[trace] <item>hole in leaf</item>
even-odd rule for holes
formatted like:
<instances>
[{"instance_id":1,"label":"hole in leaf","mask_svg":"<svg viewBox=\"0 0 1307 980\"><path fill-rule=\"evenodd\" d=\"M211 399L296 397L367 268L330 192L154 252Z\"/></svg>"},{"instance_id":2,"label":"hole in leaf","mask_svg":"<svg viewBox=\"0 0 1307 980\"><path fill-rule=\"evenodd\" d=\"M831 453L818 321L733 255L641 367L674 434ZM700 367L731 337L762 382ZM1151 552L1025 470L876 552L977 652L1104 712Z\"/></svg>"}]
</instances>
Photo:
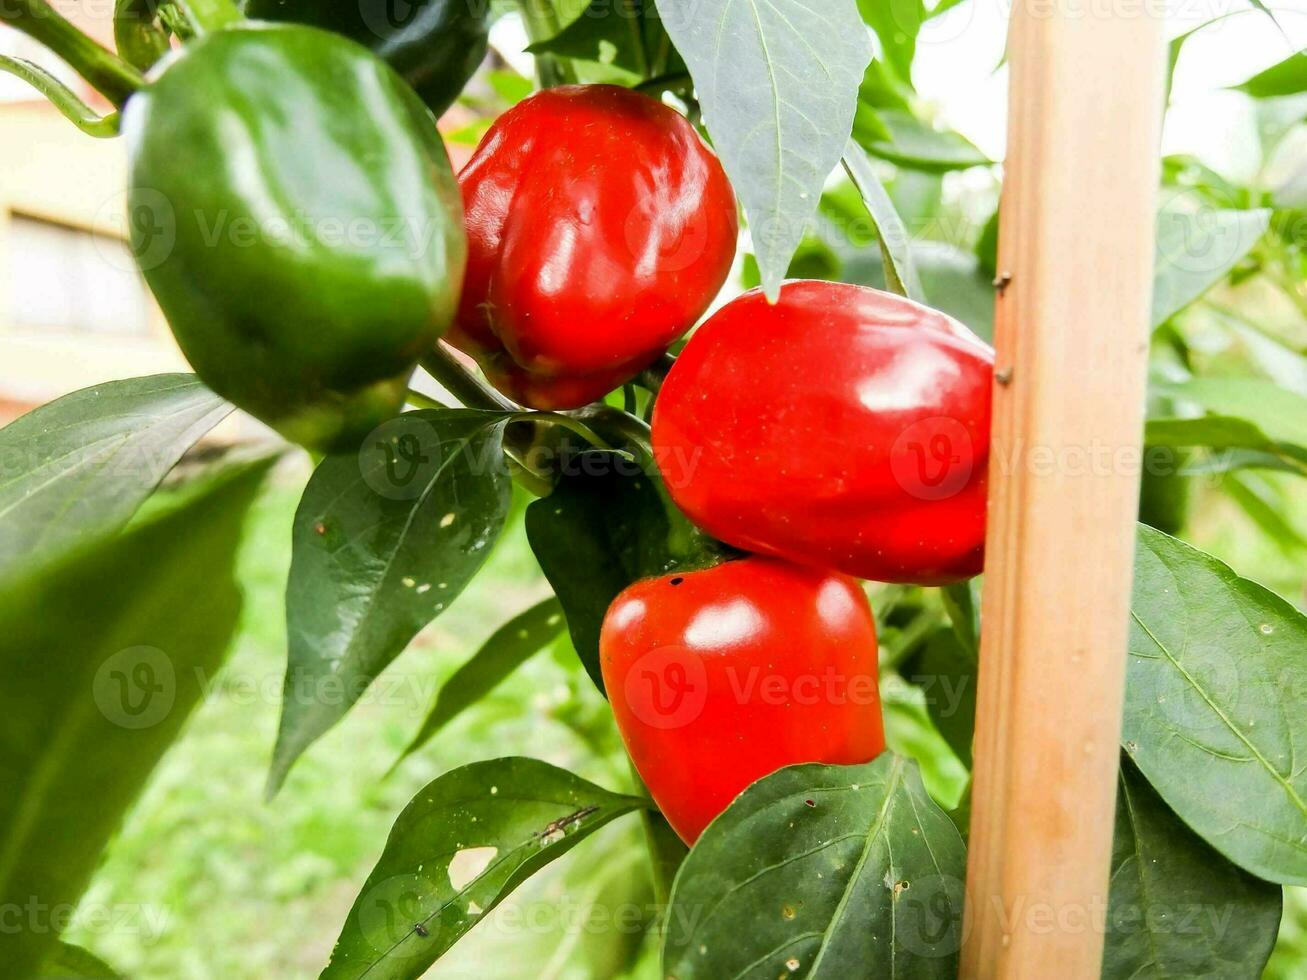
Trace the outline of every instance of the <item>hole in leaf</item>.
<instances>
[{"instance_id":1,"label":"hole in leaf","mask_svg":"<svg viewBox=\"0 0 1307 980\"><path fill-rule=\"evenodd\" d=\"M455 854L448 867L448 873L450 884L456 891L460 891L484 872L498 852L496 847L478 847L460 850Z\"/></svg>"}]
</instances>

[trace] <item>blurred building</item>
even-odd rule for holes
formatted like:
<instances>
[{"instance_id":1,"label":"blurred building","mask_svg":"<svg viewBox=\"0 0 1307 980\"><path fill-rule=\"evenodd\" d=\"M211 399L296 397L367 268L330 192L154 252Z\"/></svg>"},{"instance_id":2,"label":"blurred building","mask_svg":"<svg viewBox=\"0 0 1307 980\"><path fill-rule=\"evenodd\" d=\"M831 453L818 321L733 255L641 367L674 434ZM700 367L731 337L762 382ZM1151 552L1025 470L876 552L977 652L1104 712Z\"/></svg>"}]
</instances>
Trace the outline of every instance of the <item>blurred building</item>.
<instances>
[{"instance_id":1,"label":"blurred building","mask_svg":"<svg viewBox=\"0 0 1307 980\"><path fill-rule=\"evenodd\" d=\"M0 81L0 265L0 421L73 390L106 380L187 369L122 240L126 159L121 141L91 138L79 131L24 82L6 75ZM35 61L55 72L102 112L110 108L54 58L20 33L0 27L0 53ZM103 43L112 34L108 21L83 14L79 5L61 4L62 11Z\"/></svg>"}]
</instances>

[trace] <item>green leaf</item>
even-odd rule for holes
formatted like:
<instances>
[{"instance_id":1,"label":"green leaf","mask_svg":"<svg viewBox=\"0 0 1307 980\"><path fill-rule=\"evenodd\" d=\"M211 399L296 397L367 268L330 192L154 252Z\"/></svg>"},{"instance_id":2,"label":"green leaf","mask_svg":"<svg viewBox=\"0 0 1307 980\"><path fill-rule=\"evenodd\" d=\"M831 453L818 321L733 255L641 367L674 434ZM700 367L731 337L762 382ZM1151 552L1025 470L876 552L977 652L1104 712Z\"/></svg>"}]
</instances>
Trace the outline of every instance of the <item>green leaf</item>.
<instances>
[{"instance_id":1,"label":"green leaf","mask_svg":"<svg viewBox=\"0 0 1307 980\"><path fill-rule=\"evenodd\" d=\"M882 258L884 276L889 289L912 300L923 301L924 292L912 258L911 238L889 196L862 148L850 139L843 160L845 169L858 191L876 227Z\"/></svg>"},{"instance_id":2,"label":"green leaf","mask_svg":"<svg viewBox=\"0 0 1307 980\"><path fill-rule=\"evenodd\" d=\"M941 0L929 13L927 19L933 19L960 5L966 0Z\"/></svg>"},{"instance_id":3,"label":"green leaf","mask_svg":"<svg viewBox=\"0 0 1307 980\"><path fill-rule=\"evenodd\" d=\"M534 84L532 80L521 75L514 71L506 69L498 69L486 72L486 81L505 105L511 107L528 98L534 90Z\"/></svg>"},{"instance_id":4,"label":"green leaf","mask_svg":"<svg viewBox=\"0 0 1307 980\"><path fill-rule=\"evenodd\" d=\"M899 674L887 673L882 676L880 689L887 751L914 761L918 766L922 783L930 797L945 809L956 805L963 795L970 780L969 769L953 750L933 719L928 702L935 698L950 698L951 694L946 687L925 681L928 689L908 682Z\"/></svg>"},{"instance_id":5,"label":"green leaf","mask_svg":"<svg viewBox=\"0 0 1307 980\"><path fill-rule=\"evenodd\" d=\"M910 82L912 64L915 57L917 39L921 26L928 17L922 0L858 0L858 9L865 23L876 31L883 51L883 58L903 81Z\"/></svg>"},{"instance_id":6,"label":"green leaf","mask_svg":"<svg viewBox=\"0 0 1307 980\"><path fill-rule=\"evenodd\" d=\"M1240 474L1228 473L1220 481L1221 489L1235 501L1273 543L1292 558L1297 558L1296 552L1307 550L1307 540L1289 521L1286 515L1290 510L1288 503L1267 480L1253 473Z\"/></svg>"},{"instance_id":7,"label":"green leaf","mask_svg":"<svg viewBox=\"0 0 1307 980\"><path fill-rule=\"evenodd\" d=\"M1168 47L1168 64L1165 78L1164 97L1164 105L1169 107L1176 68L1182 51L1187 42L1197 33L1233 15L1245 11L1229 11L1199 25L1188 31L1179 35L1171 40Z\"/></svg>"},{"instance_id":8,"label":"green leaf","mask_svg":"<svg viewBox=\"0 0 1307 980\"><path fill-rule=\"evenodd\" d=\"M943 175L898 167L893 179L885 186L908 230L915 235L922 235L933 226L939 225L940 211L943 204Z\"/></svg>"},{"instance_id":9,"label":"green leaf","mask_svg":"<svg viewBox=\"0 0 1307 980\"><path fill-rule=\"evenodd\" d=\"M1307 92L1307 51L1300 51L1271 67L1253 76L1242 83L1232 87L1256 98L1272 98L1297 94Z\"/></svg>"},{"instance_id":10,"label":"green leaf","mask_svg":"<svg viewBox=\"0 0 1307 980\"><path fill-rule=\"evenodd\" d=\"M922 647L900 670L904 678L923 689L927 709L932 722L961 762L970 770L972 764L972 745L975 728L977 685L977 662L975 654L963 647L953 630L941 628L933 632Z\"/></svg>"},{"instance_id":11,"label":"green leaf","mask_svg":"<svg viewBox=\"0 0 1307 980\"><path fill-rule=\"evenodd\" d=\"M1157 531L1140 526L1136 559L1123 739L1126 751L1170 807L1199 835L1234 863L1266 880L1307 885L1307 769L1300 764L1300 754L1307 755L1307 656L1307 617L1264 588L1239 577L1219 561Z\"/></svg>"},{"instance_id":12,"label":"green leaf","mask_svg":"<svg viewBox=\"0 0 1307 980\"><path fill-rule=\"evenodd\" d=\"M656 966L657 906L648 871L649 857L636 821L618 821L599 831L566 858L537 873L500 904L487 923L469 933L441 957L434 975L444 980L523 980L524 964L530 964L531 976L551 980L658 980ZM653 972L641 964L653 962Z\"/></svg>"},{"instance_id":13,"label":"green leaf","mask_svg":"<svg viewBox=\"0 0 1307 980\"><path fill-rule=\"evenodd\" d=\"M120 974L107 964L84 948L57 940L46 955L36 976L39 978L53 980L121 980Z\"/></svg>"},{"instance_id":14,"label":"green leaf","mask_svg":"<svg viewBox=\"0 0 1307 980\"><path fill-rule=\"evenodd\" d=\"M1174 207L1165 207L1159 215L1152 317L1153 326L1162 324L1228 276L1230 272L1253 248L1269 227L1271 212L1265 209L1252 211L1205 209L1193 212Z\"/></svg>"},{"instance_id":15,"label":"green leaf","mask_svg":"<svg viewBox=\"0 0 1307 980\"><path fill-rule=\"evenodd\" d=\"M294 760L317 738L343 717L365 689L404 649L413 637L451 604L483 564L507 516L512 486L502 451L503 414L465 410L424 410L404 414L371 434L357 455L325 458L310 480L295 516L292 561L287 591L288 663L281 721L269 779L269 794L278 790Z\"/></svg>"},{"instance_id":16,"label":"green leaf","mask_svg":"<svg viewBox=\"0 0 1307 980\"><path fill-rule=\"evenodd\" d=\"M421 976L437 959L523 881L615 818L649 806L648 800L615 794L543 762L520 757L480 762L446 773L423 788L398 817L381 857L355 901L322 979L366 977L370 980L407 980Z\"/></svg>"},{"instance_id":17,"label":"green leaf","mask_svg":"<svg viewBox=\"0 0 1307 980\"><path fill-rule=\"evenodd\" d=\"M1203 377L1168 387L1167 391L1173 398L1194 401L1213 414L1231 416L1252 421L1275 442L1307 449L1307 398L1261 378L1219 377Z\"/></svg>"},{"instance_id":18,"label":"green leaf","mask_svg":"<svg viewBox=\"0 0 1307 980\"><path fill-rule=\"evenodd\" d=\"M735 977L899 976L953 980L957 975L965 853L954 823L927 796L913 763L887 753L870 764L848 767L809 765L786 768L752 785L706 830L677 875L664 940L664 975L684 980L724 980Z\"/></svg>"},{"instance_id":19,"label":"green leaf","mask_svg":"<svg viewBox=\"0 0 1307 980\"><path fill-rule=\"evenodd\" d=\"M967 581L943 587L940 594L954 632L963 649L974 660L978 660L979 652L980 623L979 612L979 579L974 578Z\"/></svg>"},{"instance_id":20,"label":"green leaf","mask_svg":"<svg viewBox=\"0 0 1307 980\"><path fill-rule=\"evenodd\" d=\"M25 415L0 430L0 567L8 574L39 565L123 527L183 454L233 409L190 375L176 374L115 381L74 392Z\"/></svg>"},{"instance_id":21,"label":"green leaf","mask_svg":"<svg viewBox=\"0 0 1307 980\"><path fill-rule=\"evenodd\" d=\"M907 112L890 109L877 110L878 119L890 136L886 139L868 139L863 142L864 148L872 154L902 167L938 173L992 165L992 161L962 135L950 130L936 129Z\"/></svg>"},{"instance_id":22,"label":"green leaf","mask_svg":"<svg viewBox=\"0 0 1307 980\"><path fill-rule=\"evenodd\" d=\"M819 5L803 0L659 0L658 7L667 31L688 65L704 110L705 123L746 212L766 292L775 300L791 257L817 207L824 182L840 160L853 125L858 89L871 55L870 38L852 0L823 0Z\"/></svg>"},{"instance_id":23,"label":"green leaf","mask_svg":"<svg viewBox=\"0 0 1307 980\"><path fill-rule=\"evenodd\" d=\"M1194 402L1210 414L1193 418L1149 419L1145 436L1148 446L1205 447L1212 450L1249 450L1270 455L1279 460L1285 469L1307 476L1307 399L1266 380L1254 378L1196 378L1164 389L1171 399Z\"/></svg>"},{"instance_id":24,"label":"green leaf","mask_svg":"<svg viewBox=\"0 0 1307 980\"><path fill-rule=\"evenodd\" d=\"M1279 28L1281 33L1285 33L1274 13L1266 4L1263 0L1248 0L1248 3L1258 11L1265 15Z\"/></svg>"},{"instance_id":25,"label":"green leaf","mask_svg":"<svg viewBox=\"0 0 1307 980\"><path fill-rule=\"evenodd\" d=\"M0 907L26 908L35 901L48 909L76 903L124 814L223 660L241 604L232 568L244 516L267 468L268 461L227 471L182 505L121 535L94 543L34 576L9 583L0 594L0 769ZM0 959L11 976L28 976L57 938L46 919L35 928L0 929Z\"/></svg>"},{"instance_id":26,"label":"green leaf","mask_svg":"<svg viewBox=\"0 0 1307 980\"><path fill-rule=\"evenodd\" d=\"M452 675L440 690L421 728L401 757L401 761L428 741L460 713L483 698L527 660L546 646L564 630L565 624L561 604L551 596L514 617L493 633L477 652Z\"/></svg>"},{"instance_id":27,"label":"green leaf","mask_svg":"<svg viewBox=\"0 0 1307 980\"><path fill-rule=\"evenodd\" d=\"M99 138L111 138L117 136L119 131L119 117L116 111L103 116L97 113L60 80L38 65L24 59L0 56L0 70L16 76L29 84L43 96L66 118L85 134Z\"/></svg>"},{"instance_id":28,"label":"green leaf","mask_svg":"<svg viewBox=\"0 0 1307 980\"><path fill-rule=\"evenodd\" d=\"M649 76L651 68L648 53L667 41L652 0L620 0L591 0L587 8L555 36L531 44L526 50L533 54L545 53L607 65L629 73L638 78Z\"/></svg>"},{"instance_id":29,"label":"green leaf","mask_svg":"<svg viewBox=\"0 0 1307 980\"><path fill-rule=\"evenodd\" d=\"M619 593L638 579L711 563L711 547L681 513L667 500L657 472L612 452L589 452L569 458L562 478L549 496L532 502L526 509L525 524L529 545L564 609L571 641L585 669L601 692L604 688L599 663L599 638L604 615ZM683 461L668 460L669 474Z\"/></svg>"},{"instance_id":30,"label":"green leaf","mask_svg":"<svg viewBox=\"0 0 1307 980\"><path fill-rule=\"evenodd\" d=\"M1168 447L1172 448L1203 447L1220 453L1208 463L1186 467L1185 473L1225 472L1245 466L1271 466L1307 476L1307 461L1300 458L1296 448L1278 445L1253 423L1245 419L1215 415L1194 418L1148 420L1144 438L1149 447Z\"/></svg>"},{"instance_id":31,"label":"green leaf","mask_svg":"<svg viewBox=\"0 0 1307 980\"><path fill-rule=\"evenodd\" d=\"M822 240L813 236L806 236L794 254L787 271L786 279L817 279L830 281L839 280L843 263L833 249ZM756 258L750 253L745 253L741 270L741 285L746 289L752 289L761 285L761 277Z\"/></svg>"},{"instance_id":32,"label":"green leaf","mask_svg":"<svg viewBox=\"0 0 1307 980\"><path fill-rule=\"evenodd\" d=\"M987 341L992 340L994 317L994 287L991 279L982 274L978 258L946 243L918 241L910 249L913 265L922 284L924 302L958 319ZM885 289L883 258L872 249L853 249L843 255L843 280Z\"/></svg>"},{"instance_id":33,"label":"green leaf","mask_svg":"<svg viewBox=\"0 0 1307 980\"><path fill-rule=\"evenodd\" d=\"M927 303L959 320L988 342L992 342L994 329L995 293L993 278L984 274L977 257L946 243L924 242L912 249L923 285Z\"/></svg>"},{"instance_id":34,"label":"green leaf","mask_svg":"<svg viewBox=\"0 0 1307 980\"><path fill-rule=\"evenodd\" d=\"M911 111L914 95L913 88L882 59L875 59L867 66L859 91L859 109L893 109L907 112ZM885 130L885 138L888 138L888 130Z\"/></svg>"},{"instance_id":35,"label":"green leaf","mask_svg":"<svg viewBox=\"0 0 1307 980\"><path fill-rule=\"evenodd\" d=\"M1217 209L1230 208L1237 210L1248 210L1252 207L1248 190L1233 183L1218 172L1205 164L1198 157L1188 154L1176 154L1163 157L1163 180L1165 189L1179 189L1187 192L1203 203L1214 205Z\"/></svg>"},{"instance_id":36,"label":"green leaf","mask_svg":"<svg viewBox=\"0 0 1307 980\"><path fill-rule=\"evenodd\" d=\"M1101 976L1106 980L1186 980L1197 977L1218 977L1224 980L1258 980L1276 940L1282 908L1282 889L1251 876L1225 860L1184 825L1165 805L1131 763L1123 760L1118 790L1104 961Z\"/></svg>"}]
</instances>

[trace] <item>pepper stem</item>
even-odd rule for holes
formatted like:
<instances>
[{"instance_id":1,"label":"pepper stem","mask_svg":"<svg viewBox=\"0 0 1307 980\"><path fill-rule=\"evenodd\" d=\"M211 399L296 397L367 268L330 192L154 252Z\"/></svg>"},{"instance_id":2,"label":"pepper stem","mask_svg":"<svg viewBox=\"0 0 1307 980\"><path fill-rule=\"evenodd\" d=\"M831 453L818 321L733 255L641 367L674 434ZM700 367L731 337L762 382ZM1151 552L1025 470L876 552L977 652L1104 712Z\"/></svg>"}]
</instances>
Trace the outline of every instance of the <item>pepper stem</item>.
<instances>
[{"instance_id":1,"label":"pepper stem","mask_svg":"<svg viewBox=\"0 0 1307 980\"><path fill-rule=\"evenodd\" d=\"M444 346L439 344L420 360L421 365L428 373L467 408L519 413L524 410L468 372Z\"/></svg>"},{"instance_id":2,"label":"pepper stem","mask_svg":"<svg viewBox=\"0 0 1307 980\"><path fill-rule=\"evenodd\" d=\"M60 57L93 87L118 108L143 84L143 77L135 68L94 41L56 11L44 0L8 0L0 5L0 20L25 33Z\"/></svg>"}]
</instances>

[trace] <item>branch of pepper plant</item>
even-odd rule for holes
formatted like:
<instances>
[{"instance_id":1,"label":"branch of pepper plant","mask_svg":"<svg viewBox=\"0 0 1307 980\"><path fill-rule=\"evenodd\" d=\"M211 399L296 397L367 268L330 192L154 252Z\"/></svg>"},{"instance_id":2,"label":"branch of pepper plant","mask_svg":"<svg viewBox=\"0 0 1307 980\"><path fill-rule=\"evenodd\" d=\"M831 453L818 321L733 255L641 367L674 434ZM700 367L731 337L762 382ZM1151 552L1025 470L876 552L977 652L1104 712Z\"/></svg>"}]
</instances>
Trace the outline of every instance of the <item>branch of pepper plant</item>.
<instances>
[{"instance_id":1,"label":"branch of pepper plant","mask_svg":"<svg viewBox=\"0 0 1307 980\"><path fill-rule=\"evenodd\" d=\"M675 357L670 354L664 354L655 362L635 377L634 382L655 395L660 391L662 384L675 363Z\"/></svg>"},{"instance_id":2,"label":"branch of pepper plant","mask_svg":"<svg viewBox=\"0 0 1307 980\"><path fill-rule=\"evenodd\" d=\"M466 408L510 413L516 415L524 412L523 408L506 398L472 374L442 345L438 345L420 361L422 368ZM537 497L547 496L552 490L554 481L551 474L538 471L505 440L504 451L512 478L528 492ZM410 388L408 397L412 403L429 408L446 406Z\"/></svg>"},{"instance_id":3,"label":"branch of pepper plant","mask_svg":"<svg viewBox=\"0 0 1307 980\"><path fill-rule=\"evenodd\" d=\"M661 812L655 808L646 808L640 812L650 860L655 899L661 917L665 918L675 876L689 849L671 827ZM638 795L648 796L648 790L632 762L629 769Z\"/></svg>"},{"instance_id":4,"label":"branch of pepper plant","mask_svg":"<svg viewBox=\"0 0 1307 980\"><path fill-rule=\"evenodd\" d=\"M44 0L9 0L0 4L0 21L20 30L56 54L93 87L120 109L127 98L141 87L144 81L141 72L99 44L63 17Z\"/></svg>"},{"instance_id":5,"label":"branch of pepper plant","mask_svg":"<svg viewBox=\"0 0 1307 980\"><path fill-rule=\"evenodd\" d=\"M517 0L529 40L534 43L552 38L558 34L563 25L559 22L556 11L549 0ZM534 56L540 88L549 88L577 82L577 77L569 61L550 54L541 54Z\"/></svg>"},{"instance_id":6,"label":"branch of pepper plant","mask_svg":"<svg viewBox=\"0 0 1307 980\"><path fill-rule=\"evenodd\" d=\"M507 412L516 414L524 411L523 407L511 401L468 371L444 345L437 344L435 348L421 359L422 368L466 407L471 408Z\"/></svg>"},{"instance_id":7,"label":"branch of pepper plant","mask_svg":"<svg viewBox=\"0 0 1307 980\"><path fill-rule=\"evenodd\" d=\"M693 94L693 81L690 75L684 72L677 72L658 75L638 84L634 87L636 91L656 97L667 91L687 99Z\"/></svg>"},{"instance_id":8,"label":"branch of pepper plant","mask_svg":"<svg viewBox=\"0 0 1307 980\"><path fill-rule=\"evenodd\" d=\"M589 444L601 450L625 453L619 446L615 446L591 427L582 413L532 412L505 397L469 371L442 344L421 359L422 368L466 408L506 413L512 416L512 421L529 425L553 425L567 429ZM511 441L505 440L505 453L515 479L527 490L537 496L546 496L553 488L555 474L532 465L528 456L518 451ZM424 407L446 407L433 399L410 389L409 401ZM647 437L642 444L647 447Z\"/></svg>"}]
</instances>

